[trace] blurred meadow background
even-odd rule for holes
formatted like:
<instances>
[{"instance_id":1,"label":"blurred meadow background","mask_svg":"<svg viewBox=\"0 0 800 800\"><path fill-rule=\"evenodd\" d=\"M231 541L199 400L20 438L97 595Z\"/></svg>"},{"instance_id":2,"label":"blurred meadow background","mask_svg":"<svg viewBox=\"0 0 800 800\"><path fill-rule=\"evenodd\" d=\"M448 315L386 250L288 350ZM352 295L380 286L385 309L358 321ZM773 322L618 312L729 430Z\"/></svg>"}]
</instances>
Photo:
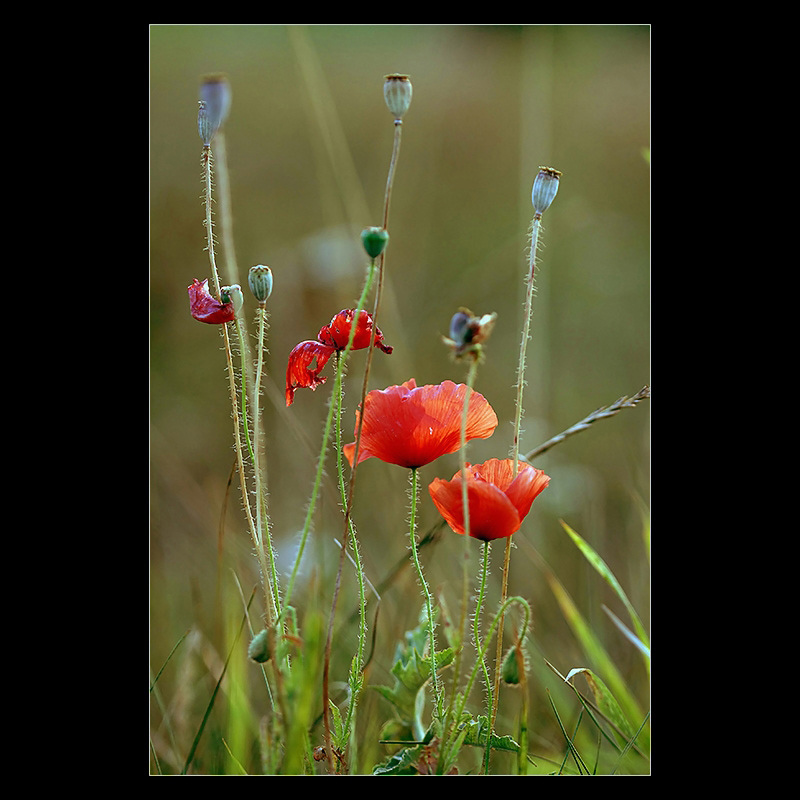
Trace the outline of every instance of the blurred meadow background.
<instances>
[{"instance_id":1,"label":"blurred meadow background","mask_svg":"<svg viewBox=\"0 0 800 800\"><path fill-rule=\"evenodd\" d=\"M384 300L378 323L393 354L374 353L369 388L382 388L414 377L418 383L465 382L466 370L440 341L458 307L499 315L474 386L494 407L501 424L490 439L470 442L468 459L506 458L511 446L517 360L523 313L532 183L540 164L562 171L558 196L543 220L527 368L522 454L590 414L650 382L650 27L645 25L542 26L468 25L153 25L150 29L150 337L151 420L150 679L167 663L150 698L151 773L179 773L242 619L242 601L259 582L233 467L231 408L220 331L191 319L186 288L194 278L208 278L197 101L201 76L223 72L230 82L233 103L224 129L236 253L217 252L223 282L240 282L246 293L245 319L253 326L246 271L255 264L269 265L273 273L264 410L271 525L283 572L291 569L311 490L334 371L332 362L324 371L329 383L313 392L300 388L290 409L283 398L288 353L359 297L368 263L358 236L364 227L380 225L394 127L383 98L383 77L392 72L409 74L413 88L392 195ZM574 695L545 664L545 659L564 675L576 667L596 668L558 600L557 584L567 592L643 710L649 710L649 674L639 653L610 621L604 605L627 623L624 606L572 543L560 520L582 535L606 562L649 630L649 400L560 443L532 463L552 478L514 539L509 593L525 596L534 611L529 643L530 747L540 773L558 770L567 748L552 705L572 732L582 710ZM247 633L233 656L192 767L199 774L259 773L259 722L269 708L264 683L246 657ZM408 471L370 459L359 466L354 515L367 577L376 585L408 558ZM317 606L327 618L343 528L332 455L293 603L300 609ZM367 683L387 685L396 644L416 624L422 603L412 570L406 568L383 591L377 623L369 613L375 649ZM447 529L421 554L429 586L457 610L462 539ZM352 570L344 570L331 679L345 681L357 634L349 618L358 601ZM360 759L378 764L389 751L376 741L390 710L378 693L367 689L359 706ZM451 478L459 464L455 453L421 469L420 535L439 521L426 487L434 477ZM356 351L347 363L345 435L350 442L366 351ZM507 688L501 696L497 732L514 733L520 697ZM493 547L489 612L497 606L503 542ZM578 734L595 743L598 733L584 722ZM649 773L642 758L621 771Z\"/></svg>"}]
</instances>

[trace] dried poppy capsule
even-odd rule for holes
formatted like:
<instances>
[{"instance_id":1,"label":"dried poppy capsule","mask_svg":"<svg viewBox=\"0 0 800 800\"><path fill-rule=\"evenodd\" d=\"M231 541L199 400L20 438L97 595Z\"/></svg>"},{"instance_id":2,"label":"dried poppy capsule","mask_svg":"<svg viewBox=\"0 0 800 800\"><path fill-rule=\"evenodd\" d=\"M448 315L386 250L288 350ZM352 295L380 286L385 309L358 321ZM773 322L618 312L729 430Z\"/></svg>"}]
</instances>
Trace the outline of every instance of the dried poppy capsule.
<instances>
[{"instance_id":1,"label":"dried poppy capsule","mask_svg":"<svg viewBox=\"0 0 800 800\"><path fill-rule=\"evenodd\" d=\"M555 197L558 190L561 172L551 167L540 167L539 171L534 181L532 191L532 204L534 208L535 218L540 218L542 215L550 206Z\"/></svg>"},{"instance_id":2,"label":"dried poppy capsule","mask_svg":"<svg viewBox=\"0 0 800 800\"><path fill-rule=\"evenodd\" d=\"M204 146L209 146L212 140L226 118L230 107L231 95L229 83L224 75L209 75L204 77L201 85L198 118L198 131Z\"/></svg>"},{"instance_id":3,"label":"dried poppy capsule","mask_svg":"<svg viewBox=\"0 0 800 800\"><path fill-rule=\"evenodd\" d=\"M384 94L386 105L397 121L401 120L403 116L409 108L412 97L413 88L408 75L400 74L385 75Z\"/></svg>"},{"instance_id":4,"label":"dried poppy capsule","mask_svg":"<svg viewBox=\"0 0 800 800\"><path fill-rule=\"evenodd\" d=\"M234 319L235 315L235 310L233 302L221 302L212 296L208 290L208 278L201 281L196 278L188 288L190 303L190 313L196 320L209 324L223 324Z\"/></svg>"}]
</instances>

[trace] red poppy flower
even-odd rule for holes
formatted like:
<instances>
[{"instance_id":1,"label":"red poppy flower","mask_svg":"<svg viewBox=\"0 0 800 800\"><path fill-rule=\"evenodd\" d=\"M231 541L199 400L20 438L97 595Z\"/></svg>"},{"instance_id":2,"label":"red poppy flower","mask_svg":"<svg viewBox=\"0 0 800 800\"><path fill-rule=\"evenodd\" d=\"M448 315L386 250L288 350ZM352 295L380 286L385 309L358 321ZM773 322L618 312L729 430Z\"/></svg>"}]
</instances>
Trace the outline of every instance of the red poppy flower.
<instances>
[{"instance_id":1,"label":"red poppy flower","mask_svg":"<svg viewBox=\"0 0 800 800\"><path fill-rule=\"evenodd\" d=\"M329 324L322 327L318 335L318 341L330 345L341 351L345 349L348 343L355 314L355 309L344 309L334 316ZM366 310L360 311L353 342L352 349L357 350L369 347L373 325L373 318ZM392 352L393 348L383 343L383 333L376 327L375 334L375 345L388 354Z\"/></svg>"},{"instance_id":2,"label":"red poppy flower","mask_svg":"<svg viewBox=\"0 0 800 800\"><path fill-rule=\"evenodd\" d=\"M415 380L411 379L402 385L369 392L366 396L358 462L374 456L385 462L411 468L423 466L443 455L457 451L460 446L462 410L467 387L447 380L441 384L417 387ZM497 416L486 399L474 390L470 396L467 418L466 439L487 438L492 435L498 423ZM355 443L344 446L344 452L352 467ZM358 427L359 412L357 411L356 431Z\"/></svg>"},{"instance_id":3,"label":"red poppy flower","mask_svg":"<svg viewBox=\"0 0 800 800\"><path fill-rule=\"evenodd\" d=\"M209 324L222 324L235 319L235 310L232 302L222 303L211 295L208 290L208 279L201 281L194 279L192 284L188 288L191 315L199 321Z\"/></svg>"},{"instance_id":4,"label":"red poppy flower","mask_svg":"<svg viewBox=\"0 0 800 800\"><path fill-rule=\"evenodd\" d=\"M513 463L511 459L491 459L479 465L467 464L467 489L469 513L470 536L485 541L509 537L519 529L534 500L549 484L550 478L542 471L524 463L519 464L517 477L513 476ZM434 503L451 528L458 534L465 534L461 478L460 469L449 482L436 478L429 486L429 492Z\"/></svg>"},{"instance_id":5,"label":"red poppy flower","mask_svg":"<svg viewBox=\"0 0 800 800\"><path fill-rule=\"evenodd\" d=\"M336 314L328 325L324 325L320 330L316 341L308 340L297 345L290 354L287 368L285 397L287 406L292 405L296 388L309 388L313 390L326 381L326 377L320 377L320 373L331 356L336 352L341 352L347 347L355 314L355 309L345 309ZM369 347L373 326L373 319L369 313L362 310L357 321L352 349L363 349ZM375 345L388 354L392 352L393 348L384 344L382 331L375 327Z\"/></svg>"}]
</instances>

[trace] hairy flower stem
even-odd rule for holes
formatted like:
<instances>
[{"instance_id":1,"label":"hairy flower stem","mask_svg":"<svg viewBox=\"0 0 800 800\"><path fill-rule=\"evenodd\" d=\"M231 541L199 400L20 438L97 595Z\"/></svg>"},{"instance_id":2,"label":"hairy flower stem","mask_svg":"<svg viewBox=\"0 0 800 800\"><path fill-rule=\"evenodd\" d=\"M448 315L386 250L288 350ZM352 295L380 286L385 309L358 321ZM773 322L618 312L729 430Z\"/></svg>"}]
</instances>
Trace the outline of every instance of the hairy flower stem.
<instances>
[{"instance_id":1,"label":"hairy flower stem","mask_svg":"<svg viewBox=\"0 0 800 800\"><path fill-rule=\"evenodd\" d=\"M265 568L264 555L250 505L241 436L241 430L243 426L247 446L254 464L255 460L249 436L246 407L246 349L238 317L234 322L239 338L242 358L242 410L240 414L232 349L228 324L221 326L227 362L234 429L236 460L244 510L261 565L263 587L265 598L265 611L268 620L272 618L273 601L269 575ZM213 156L210 145L205 145L203 150L205 222L209 260L215 293L219 299L221 289L216 260L212 210L213 164Z\"/></svg>"},{"instance_id":2,"label":"hairy flower stem","mask_svg":"<svg viewBox=\"0 0 800 800\"><path fill-rule=\"evenodd\" d=\"M204 187L205 225L206 231L207 245L214 291L215 295L219 299L221 286L216 263L214 240L212 208L212 193L213 181L212 177L213 165L213 155L210 145L205 145L202 156Z\"/></svg>"},{"instance_id":3,"label":"hairy flower stem","mask_svg":"<svg viewBox=\"0 0 800 800\"><path fill-rule=\"evenodd\" d=\"M537 213L532 222L526 297L523 328L518 361L513 446L512 444L513 477L518 474L521 427L521 421L523 413L523 396L525 381L525 371L527 344L530 334L534 285L536 255L541 224L541 215ZM493 715L490 720L490 734L494 729L499 700L500 666L502 661L504 621L501 615L499 622L497 635L494 686L494 695L498 700L494 707ZM502 575L501 604L505 601L508 591L508 582L512 541L512 537L507 537L505 549Z\"/></svg>"},{"instance_id":4,"label":"hairy flower stem","mask_svg":"<svg viewBox=\"0 0 800 800\"><path fill-rule=\"evenodd\" d=\"M489 643L496 629L499 625L508 607L515 602L524 608L525 617L523 630L527 630L531 613L529 604L525 599L519 596L513 596L505 600L501 605L493 621L490 626L483 644L479 648L478 657L468 680L464 691L460 698L460 702L454 718L460 719L462 715L478 673L478 669L484 664L484 660ZM492 729L487 730L487 747L491 746Z\"/></svg>"},{"instance_id":5,"label":"hairy flower stem","mask_svg":"<svg viewBox=\"0 0 800 800\"><path fill-rule=\"evenodd\" d=\"M410 522L410 546L413 562L416 568L419 582L425 596L429 630L431 683L433 690L434 701L433 718L441 722L443 718L443 712L441 692L436 665L435 620L431 595L419 559L416 538L416 511L418 492L418 472L417 468L411 468L411 499Z\"/></svg>"},{"instance_id":6,"label":"hairy flower stem","mask_svg":"<svg viewBox=\"0 0 800 800\"><path fill-rule=\"evenodd\" d=\"M265 330L267 326L267 312L264 307L257 308L258 346L253 397L253 413L254 467L256 491L256 527L259 552L263 560L265 537L266 535L266 551L268 555L273 606L272 619L277 618L280 613L279 587L274 550L269 523L267 493L264 483L263 458L263 451L261 431L261 414L260 403L265 341Z\"/></svg>"},{"instance_id":7,"label":"hairy flower stem","mask_svg":"<svg viewBox=\"0 0 800 800\"><path fill-rule=\"evenodd\" d=\"M360 403L360 408L364 408L374 348L378 327L378 316L384 283L385 269L385 249L377 258L378 279L372 313L373 325L366 360ZM402 123L399 119L395 121L395 132L393 148L387 180L384 199L383 229L388 232L388 225L391 195L396 167L400 150ZM355 444L345 513L346 521L350 519L355 488L355 484L364 414L361 413L355 434ZM374 259L372 267L376 267Z\"/></svg>"},{"instance_id":8,"label":"hairy flower stem","mask_svg":"<svg viewBox=\"0 0 800 800\"><path fill-rule=\"evenodd\" d=\"M486 589L489 563L489 541L484 541L483 546L483 555L480 587L473 623L474 644L479 656L478 660L480 664L484 679L487 696L487 718L493 721L493 698L497 692L497 688L493 690L491 681L483 653L484 649L481 645L480 632L480 616ZM485 752L483 771L488 775L491 746L491 737L494 727L492 723L487 732L487 744ZM502 616L499 624L502 625Z\"/></svg>"},{"instance_id":9,"label":"hairy flower stem","mask_svg":"<svg viewBox=\"0 0 800 800\"><path fill-rule=\"evenodd\" d=\"M300 544L288 585L283 605L282 616L285 616L286 610L290 603L294 585L308 536L324 471L324 465L333 424L333 419L337 403L332 401L328 409L313 487L300 540ZM353 324L351 328L350 337L347 346L343 352L336 371L333 394L335 398L341 384L343 372L347 357L352 348L352 344L357 326ZM372 265L356 310L355 320L363 308L365 299L371 287L374 270Z\"/></svg>"},{"instance_id":10,"label":"hairy flower stem","mask_svg":"<svg viewBox=\"0 0 800 800\"><path fill-rule=\"evenodd\" d=\"M463 537L461 614L459 625L459 646L455 656L452 697L447 709L443 725L443 744L440 750L440 754L445 752L450 733L449 725L452 709L452 704L455 700L459 684L463 653L463 643L466 638L466 624L468 613L470 579L468 566L470 559L470 526L467 481L466 440L466 432L469 403L477 372L478 360L478 353L470 353L470 366L467 377L465 395L462 409L459 452L460 460L462 499L462 508L465 532ZM441 757L437 769L443 769L444 765Z\"/></svg>"},{"instance_id":11,"label":"hairy flower stem","mask_svg":"<svg viewBox=\"0 0 800 800\"><path fill-rule=\"evenodd\" d=\"M360 405L362 412L357 425L352 465L347 493L344 503L345 509L344 530L341 554L328 632L323 679L323 708L326 749L329 770L333 769L333 757L330 744L330 731L328 711L328 684L331 642L334 616L337 603L344 555L351 529L351 520L362 428L363 424L365 400L368 388L368 383L378 326L377 322L384 282L385 266L385 250L379 254L377 261L378 279L372 313L373 322L369 346L367 350L365 369L363 378ZM401 119L395 120L395 134L384 200L383 229L388 231L388 224L391 194L401 141ZM368 288L372 283L377 260L372 258L368 281L363 291L358 310L362 308L361 302L365 299ZM365 624L362 607L362 629ZM351 332L351 343L355 328Z\"/></svg>"}]
</instances>

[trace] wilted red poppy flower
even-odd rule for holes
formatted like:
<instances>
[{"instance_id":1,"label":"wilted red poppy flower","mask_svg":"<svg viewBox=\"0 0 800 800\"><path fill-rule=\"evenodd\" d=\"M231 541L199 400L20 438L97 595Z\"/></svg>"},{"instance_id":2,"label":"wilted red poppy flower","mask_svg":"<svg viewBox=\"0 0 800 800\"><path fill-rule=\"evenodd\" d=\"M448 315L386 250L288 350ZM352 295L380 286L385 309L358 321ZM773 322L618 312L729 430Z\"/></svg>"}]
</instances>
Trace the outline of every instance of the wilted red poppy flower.
<instances>
[{"instance_id":1,"label":"wilted red poppy flower","mask_svg":"<svg viewBox=\"0 0 800 800\"><path fill-rule=\"evenodd\" d=\"M417 387L415 380L411 379L403 384L369 392L365 399L365 408L359 450L358 463L370 457L376 457L385 462L409 468L420 467L443 455L457 451L460 446L462 410L467 386L447 381L440 384ZM470 396L467 418L466 439L487 438L492 435L498 423L497 416L486 399L474 390ZM343 447L345 455L352 466L355 446L354 442ZM358 429L359 411L356 411L356 432Z\"/></svg>"},{"instance_id":2,"label":"wilted red poppy flower","mask_svg":"<svg viewBox=\"0 0 800 800\"><path fill-rule=\"evenodd\" d=\"M331 356L337 351L341 352L347 347L355 314L355 309L345 309L336 314L328 325L324 325L320 330L316 341L308 340L297 345L290 354L287 368L285 397L287 406L292 405L296 388L309 388L313 390L326 381L326 377L320 377L320 373ZM369 347L373 325L372 316L367 312L362 310L357 321L352 349L363 349ZM375 327L375 345L388 354L392 352L393 348L384 344L382 331Z\"/></svg>"},{"instance_id":3,"label":"wilted red poppy flower","mask_svg":"<svg viewBox=\"0 0 800 800\"><path fill-rule=\"evenodd\" d=\"M318 335L318 341L330 345L341 351L345 349L348 343L355 314L355 309L344 309L334 316L329 324L322 327ZM373 325L373 318L366 310L360 311L353 342L352 349L357 350L369 347ZM375 345L388 354L392 352L393 348L383 343L383 335L379 328L375 328Z\"/></svg>"},{"instance_id":4,"label":"wilted red poppy flower","mask_svg":"<svg viewBox=\"0 0 800 800\"><path fill-rule=\"evenodd\" d=\"M519 529L534 500L549 484L550 478L542 471L524 463L519 464L517 477L513 476L513 461L509 459L502 460L491 459L479 465L466 464L470 536L485 541L509 537ZM429 486L429 492L434 503L448 524L455 532L463 535L465 531L463 509L461 474L460 469L449 482L436 478Z\"/></svg>"},{"instance_id":5,"label":"wilted red poppy flower","mask_svg":"<svg viewBox=\"0 0 800 800\"><path fill-rule=\"evenodd\" d=\"M286 405L289 406L293 402L295 389L299 387L315 389L326 381L326 377L320 377L319 373L336 350L332 347L317 341L308 340L300 343L294 348L289 356L286 379Z\"/></svg>"},{"instance_id":6,"label":"wilted red poppy flower","mask_svg":"<svg viewBox=\"0 0 800 800\"><path fill-rule=\"evenodd\" d=\"M188 288L191 315L199 321L210 324L222 324L235 319L235 310L232 302L223 303L212 296L208 290L208 279L201 281L194 279L192 284Z\"/></svg>"}]
</instances>

